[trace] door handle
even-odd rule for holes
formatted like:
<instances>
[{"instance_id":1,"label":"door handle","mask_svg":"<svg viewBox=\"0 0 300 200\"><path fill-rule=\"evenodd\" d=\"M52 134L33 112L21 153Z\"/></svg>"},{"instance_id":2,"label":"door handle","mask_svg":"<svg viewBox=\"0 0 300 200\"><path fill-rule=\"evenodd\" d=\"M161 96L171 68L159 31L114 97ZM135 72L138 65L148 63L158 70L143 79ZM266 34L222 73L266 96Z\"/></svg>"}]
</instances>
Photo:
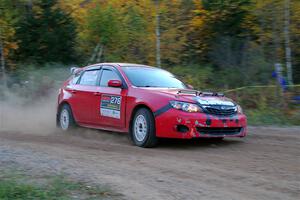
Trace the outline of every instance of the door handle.
<instances>
[{"instance_id":1,"label":"door handle","mask_svg":"<svg viewBox=\"0 0 300 200\"><path fill-rule=\"evenodd\" d=\"M71 90L71 93L75 94L77 91L75 90Z\"/></svg>"},{"instance_id":2,"label":"door handle","mask_svg":"<svg viewBox=\"0 0 300 200\"><path fill-rule=\"evenodd\" d=\"M96 96L100 96L102 94L98 92L96 92L92 93Z\"/></svg>"}]
</instances>

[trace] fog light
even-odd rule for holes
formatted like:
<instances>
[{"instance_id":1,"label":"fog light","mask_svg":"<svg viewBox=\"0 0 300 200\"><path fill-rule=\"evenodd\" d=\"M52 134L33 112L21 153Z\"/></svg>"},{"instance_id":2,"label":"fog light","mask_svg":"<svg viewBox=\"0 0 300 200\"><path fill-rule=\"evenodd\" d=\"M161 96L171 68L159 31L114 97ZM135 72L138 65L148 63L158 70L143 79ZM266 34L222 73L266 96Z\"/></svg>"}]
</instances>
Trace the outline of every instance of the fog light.
<instances>
[{"instance_id":1,"label":"fog light","mask_svg":"<svg viewBox=\"0 0 300 200\"><path fill-rule=\"evenodd\" d=\"M189 131L189 128L187 126L183 125L177 125L176 128L177 131L181 133L185 133Z\"/></svg>"}]
</instances>

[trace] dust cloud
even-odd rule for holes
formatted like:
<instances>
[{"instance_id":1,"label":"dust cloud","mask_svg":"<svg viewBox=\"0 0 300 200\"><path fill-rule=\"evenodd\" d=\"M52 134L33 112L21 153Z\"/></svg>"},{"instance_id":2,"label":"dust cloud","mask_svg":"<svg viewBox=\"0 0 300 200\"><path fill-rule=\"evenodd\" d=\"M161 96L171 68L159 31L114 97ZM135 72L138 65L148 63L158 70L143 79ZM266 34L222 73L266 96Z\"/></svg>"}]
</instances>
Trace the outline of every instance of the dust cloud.
<instances>
[{"instance_id":1,"label":"dust cloud","mask_svg":"<svg viewBox=\"0 0 300 200\"><path fill-rule=\"evenodd\" d=\"M7 87L0 85L0 132L13 132L46 135L57 131L56 126L56 106L58 90L63 81L69 77L68 68L53 68L55 69L32 70L27 71L26 74L21 74L25 77L17 78L14 76L9 76Z\"/></svg>"},{"instance_id":2,"label":"dust cloud","mask_svg":"<svg viewBox=\"0 0 300 200\"><path fill-rule=\"evenodd\" d=\"M25 76L20 80L19 80L12 76L10 76L8 87L3 87L0 83L0 132L5 133L39 135L61 134L60 130L56 127L56 111L58 91L64 80L66 80L70 75L69 68L63 67L65 68L57 68L34 70L27 70ZM118 144L128 143L128 139L125 134L81 128L79 128L72 131L71 135L77 136L82 138L105 141L109 143L113 141Z\"/></svg>"},{"instance_id":3,"label":"dust cloud","mask_svg":"<svg viewBox=\"0 0 300 200\"><path fill-rule=\"evenodd\" d=\"M48 96L40 99L35 102L22 102L23 99L17 96L11 95L10 100L0 101L0 131L12 131L25 133L44 134L50 133L55 131L55 101L54 94L49 94Z\"/></svg>"}]
</instances>

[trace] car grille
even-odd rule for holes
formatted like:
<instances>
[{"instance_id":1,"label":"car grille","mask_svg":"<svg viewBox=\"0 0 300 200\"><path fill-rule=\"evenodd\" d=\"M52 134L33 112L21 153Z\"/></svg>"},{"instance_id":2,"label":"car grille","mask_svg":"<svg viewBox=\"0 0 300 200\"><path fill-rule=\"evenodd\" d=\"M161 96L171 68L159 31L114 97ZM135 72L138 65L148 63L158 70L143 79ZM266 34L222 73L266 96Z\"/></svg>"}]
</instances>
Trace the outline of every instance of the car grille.
<instances>
[{"instance_id":1,"label":"car grille","mask_svg":"<svg viewBox=\"0 0 300 200\"><path fill-rule=\"evenodd\" d=\"M233 115L237 113L237 110L235 106L234 107L230 106L231 107L227 106L204 106L204 109L205 113L213 115L225 116L229 116Z\"/></svg>"},{"instance_id":2,"label":"car grille","mask_svg":"<svg viewBox=\"0 0 300 200\"><path fill-rule=\"evenodd\" d=\"M240 127L225 127L219 128L203 127L197 127L196 129L198 133L202 134L215 135L213 136L226 135L235 135L239 134L242 130L242 128Z\"/></svg>"}]
</instances>

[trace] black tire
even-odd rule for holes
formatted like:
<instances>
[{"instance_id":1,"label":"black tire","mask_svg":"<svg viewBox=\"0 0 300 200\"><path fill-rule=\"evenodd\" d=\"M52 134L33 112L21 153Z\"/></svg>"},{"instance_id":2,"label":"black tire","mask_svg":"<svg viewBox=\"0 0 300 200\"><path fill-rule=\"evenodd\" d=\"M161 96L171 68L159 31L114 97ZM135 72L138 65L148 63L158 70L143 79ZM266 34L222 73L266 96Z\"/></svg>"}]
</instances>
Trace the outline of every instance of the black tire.
<instances>
[{"instance_id":1,"label":"black tire","mask_svg":"<svg viewBox=\"0 0 300 200\"><path fill-rule=\"evenodd\" d=\"M72 111L69 105L68 104L64 104L60 109L58 115L58 127L63 131L69 131L73 129L77 126L75 121L73 115Z\"/></svg>"},{"instance_id":2,"label":"black tire","mask_svg":"<svg viewBox=\"0 0 300 200\"><path fill-rule=\"evenodd\" d=\"M155 122L154 117L151 111L145 108L140 108L135 114L131 125L130 136L133 143L137 146L147 148L153 147L157 145L158 141L155 130ZM143 121L145 119L144 123L138 123ZM141 135L145 135L144 137L140 137ZM144 131L140 131L140 130L144 130ZM147 124L146 125L146 126L143 125ZM142 134L138 134L141 133L142 132Z\"/></svg>"}]
</instances>

